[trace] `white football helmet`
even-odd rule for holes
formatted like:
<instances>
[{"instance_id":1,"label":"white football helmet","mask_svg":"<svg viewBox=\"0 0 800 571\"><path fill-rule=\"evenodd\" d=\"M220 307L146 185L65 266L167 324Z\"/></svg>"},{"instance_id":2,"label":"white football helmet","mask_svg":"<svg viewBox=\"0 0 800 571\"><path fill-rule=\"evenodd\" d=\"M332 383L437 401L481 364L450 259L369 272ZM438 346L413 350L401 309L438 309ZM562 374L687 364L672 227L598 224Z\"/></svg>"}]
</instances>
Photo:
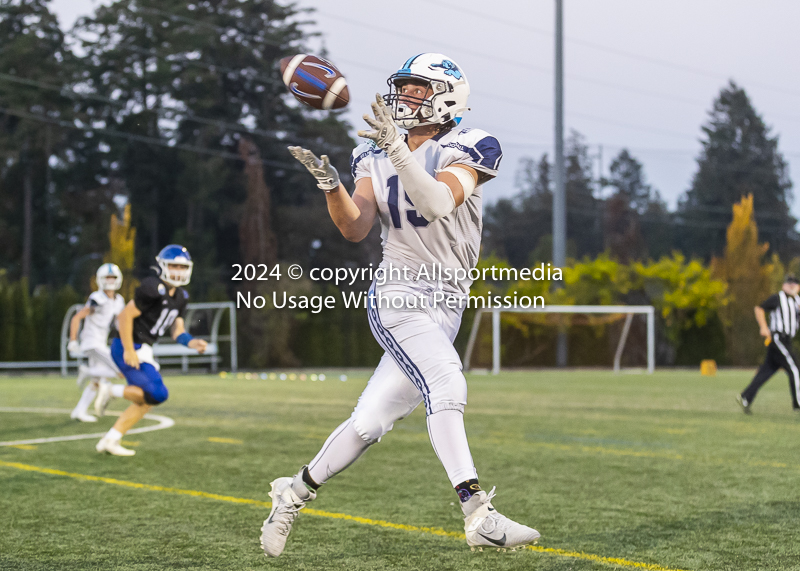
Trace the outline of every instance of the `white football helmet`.
<instances>
[{"instance_id":1,"label":"white football helmet","mask_svg":"<svg viewBox=\"0 0 800 571\"><path fill-rule=\"evenodd\" d=\"M423 53L408 59L402 68L388 78L389 94L384 96L385 103L392 111L393 117L399 127L407 129L422 125L435 124L444 124L452 120L458 124L464 112L468 110L467 102L470 90L466 77L458 65L449 57L436 53ZM425 99L414 98L401 94L398 87L408 80L424 81L430 88L432 94ZM408 104L409 99L420 105L417 109L412 109Z\"/></svg>"},{"instance_id":2,"label":"white football helmet","mask_svg":"<svg viewBox=\"0 0 800 571\"><path fill-rule=\"evenodd\" d=\"M119 268L116 264L109 263L105 263L96 271L96 282L97 286L100 291L111 290L115 291L120 289L123 281L123 276Z\"/></svg>"}]
</instances>

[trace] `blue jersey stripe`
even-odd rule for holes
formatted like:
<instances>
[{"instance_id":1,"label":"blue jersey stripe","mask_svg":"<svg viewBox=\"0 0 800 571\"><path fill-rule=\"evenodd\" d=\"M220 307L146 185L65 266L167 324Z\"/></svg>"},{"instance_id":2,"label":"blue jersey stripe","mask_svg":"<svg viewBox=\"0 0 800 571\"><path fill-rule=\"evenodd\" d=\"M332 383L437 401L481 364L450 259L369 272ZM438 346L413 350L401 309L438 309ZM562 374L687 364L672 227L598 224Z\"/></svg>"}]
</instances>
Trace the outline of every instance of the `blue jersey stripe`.
<instances>
[{"instance_id":1,"label":"blue jersey stripe","mask_svg":"<svg viewBox=\"0 0 800 571\"><path fill-rule=\"evenodd\" d=\"M368 318L376 334L376 338L381 346L390 354L398 366L421 392L427 413L431 414L431 408L429 398L430 390L424 377L418 367L411 359L392 335L391 332L382 325L377 308L371 300L368 304ZM370 294L374 295L374 290L370 289Z\"/></svg>"}]
</instances>

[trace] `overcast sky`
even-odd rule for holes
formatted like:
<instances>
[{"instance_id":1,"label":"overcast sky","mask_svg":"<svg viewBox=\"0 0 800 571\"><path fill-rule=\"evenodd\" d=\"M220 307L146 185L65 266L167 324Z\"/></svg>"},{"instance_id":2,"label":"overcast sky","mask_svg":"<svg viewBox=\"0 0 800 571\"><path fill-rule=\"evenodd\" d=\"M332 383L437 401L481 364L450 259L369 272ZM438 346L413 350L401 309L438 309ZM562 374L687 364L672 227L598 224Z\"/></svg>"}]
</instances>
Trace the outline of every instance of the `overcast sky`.
<instances>
[{"instance_id":1,"label":"overcast sky","mask_svg":"<svg viewBox=\"0 0 800 571\"><path fill-rule=\"evenodd\" d=\"M800 32L800 2L793 0L602 0L565 0L565 127L584 134L596 158L595 169L607 169L614 155L626 146L644 165L648 179L672 207L690 184L700 147L700 129L720 88L731 78L746 89L759 114L780 138L779 147L790 165L790 176L800 183ZM486 129L500 140L504 153L499 176L484 191L485 198L514 195L514 175L521 157L553 152L553 118L554 0L459 0L403 0L392 4L370 0L297 0L300 6L317 8L313 30L321 33L330 58L348 78L351 96L350 121L361 129L363 115L374 92L386 93L385 79L413 55L429 51L447 54L465 71L471 85L470 110L461 124ZM78 15L91 13L99 0L53 0L51 5L65 28L70 27ZM800 191L791 211L800 218Z\"/></svg>"}]
</instances>

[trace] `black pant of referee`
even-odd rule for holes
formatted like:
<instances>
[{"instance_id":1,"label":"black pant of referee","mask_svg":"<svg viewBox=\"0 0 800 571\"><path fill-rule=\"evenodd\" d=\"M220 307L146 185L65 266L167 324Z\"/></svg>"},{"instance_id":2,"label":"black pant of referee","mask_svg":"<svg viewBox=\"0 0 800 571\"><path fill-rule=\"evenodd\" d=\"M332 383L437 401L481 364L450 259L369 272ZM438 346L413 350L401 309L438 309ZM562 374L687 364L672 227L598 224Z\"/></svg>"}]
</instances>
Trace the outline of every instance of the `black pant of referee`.
<instances>
[{"instance_id":1,"label":"black pant of referee","mask_svg":"<svg viewBox=\"0 0 800 571\"><path fill-rule=\"evenodd\" d=\"M800 403L798 399L800 391L800 371L799 362L792 348L791 337L774 333L768 347L766 357L749 386L741 393L742 405L749 409L759 390L779 369L785 370L788 375L793 408L800 411Z\"/></svg>"}]
</instances>

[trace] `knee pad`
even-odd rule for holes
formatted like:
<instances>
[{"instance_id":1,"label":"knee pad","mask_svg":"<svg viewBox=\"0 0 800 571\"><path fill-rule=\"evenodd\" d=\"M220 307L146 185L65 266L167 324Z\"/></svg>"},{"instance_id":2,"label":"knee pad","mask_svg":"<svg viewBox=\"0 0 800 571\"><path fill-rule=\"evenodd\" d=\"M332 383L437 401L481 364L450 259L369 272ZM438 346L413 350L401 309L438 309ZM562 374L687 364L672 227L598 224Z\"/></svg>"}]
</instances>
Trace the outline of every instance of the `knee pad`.
<instances>
[{"instance_id":1,"label":"knee pad","mask_svg":"<svg viewBox=\"0 0 800 571\"><path fill-rule=\"evenodd\" d=\"M463 414L465 409L465 404L459 402L451 401L441 401L437 402L431 402L431 412L428 414L433 414L445 410L455 410Z\"/></svg>"},{"instance_id":2,"label":"knee pad","mask_svg":"<svg viewBox=\"0 0 800 571\"><path fill-rule=\"evenodd\" d=\"M384 428L380 421L376 417L368 418L367 415L354 412L351 418L353 426L356 431L363 440L370 445L380 441L380 438L387 432L392 429L393 424L389 424L388 428Z\"/></svg>"},{"instance_id":3,"label":"knee pad","mask_svg":"<svg viewBox=\"0 0 800 571\"><path fill-rule=\"evenodd\" d=\"M164 402L168 399L169 394L167 388L163 384L159 387L155 387L144 392L144 398L146 403L152 405L156 405L160 404Z\"/></svg>"}]
</instances>

